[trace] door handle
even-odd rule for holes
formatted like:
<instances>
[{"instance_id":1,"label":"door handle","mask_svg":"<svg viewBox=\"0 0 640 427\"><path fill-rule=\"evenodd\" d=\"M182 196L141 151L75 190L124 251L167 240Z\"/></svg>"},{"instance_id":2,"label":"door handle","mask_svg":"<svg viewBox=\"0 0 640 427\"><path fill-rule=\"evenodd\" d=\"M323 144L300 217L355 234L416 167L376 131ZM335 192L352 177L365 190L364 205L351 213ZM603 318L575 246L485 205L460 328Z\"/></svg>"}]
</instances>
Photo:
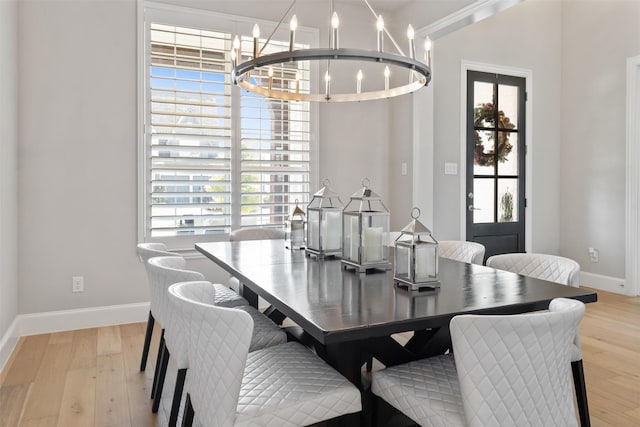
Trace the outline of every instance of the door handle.
<instances>
[{"instance_id":1,"label":"door handle","mask_svg":"<svg viewBox=\"0 0 640 427\"><path fill-rule=\"evenodd\" d=\"M475 210L481 210L481 208L477 208L472 205L469 205L468 207L468 211L471 212L473 212Z\"/></svg>"}]
</instances>

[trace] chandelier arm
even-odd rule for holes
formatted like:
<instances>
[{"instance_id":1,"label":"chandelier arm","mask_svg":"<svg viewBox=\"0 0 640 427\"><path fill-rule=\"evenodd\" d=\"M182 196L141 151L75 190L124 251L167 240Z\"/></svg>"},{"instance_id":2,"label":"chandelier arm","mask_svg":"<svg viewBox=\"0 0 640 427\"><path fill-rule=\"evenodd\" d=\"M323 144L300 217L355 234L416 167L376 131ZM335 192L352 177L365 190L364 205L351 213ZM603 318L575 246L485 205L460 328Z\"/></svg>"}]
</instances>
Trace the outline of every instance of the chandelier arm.
<instances>
[{"instance_id":1,"label":"chandelier arm","mask_svg":"<svg viewBox=\"0 0 640 427\"><path fill-rule=\"evenodd\" d=\"M266 47L267 47L273 36L276 32L281 24L282 24L284 20L295 4L297 0L293 0L292 4L290 6L284 14L271 33L263 45L259 52L260 56Z\"/></svg>"},{"instance_id":2,"label":"chandelier arm","mask_svg":"<svg viewBox=\"0 0 640 427\"><path fill-rule=\"evenodd\" d=\"M383 29L386 34L389 38L397 50L399 54L404 56L405 55L403 51L385 26ZM378 16L375 11L372 7L367 0L363 0L364 2L372 13L375 18L379 17Z\"/></svg>"}]
</instances>

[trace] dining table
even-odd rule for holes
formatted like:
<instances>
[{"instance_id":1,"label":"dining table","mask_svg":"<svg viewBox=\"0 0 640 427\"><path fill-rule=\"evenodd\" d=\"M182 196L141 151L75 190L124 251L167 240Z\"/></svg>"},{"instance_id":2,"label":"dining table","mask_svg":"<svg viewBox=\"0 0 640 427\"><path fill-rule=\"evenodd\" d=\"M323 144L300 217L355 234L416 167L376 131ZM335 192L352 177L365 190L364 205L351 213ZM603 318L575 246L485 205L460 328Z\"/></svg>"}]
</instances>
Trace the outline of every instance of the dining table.
<instances>
[{"instance_id":1,"label":"dining table","mask_svg":"<svg viewBox=\"0 0 640 427\"><path fill-rule=\"evenodd\" d=\"M568 286L479 265L439 258L438 285L418 291L409 290L394 281L392 269L373 270L362 273L344 266L339 258L310 256L303 250L287 249L284 239L196 243L197 250L240 281L242 294L252 305L258 306L258 296L271 305L264 313L280 324L287 317L297 326L290 327L290 334L315 349L318 354L353 383L362 388L362 365L374 357L387 367L443 353L450 349L449 323L454 316L465 314L515 314L547 309L553 298L570 298L589 303L597 301L597 295L593 290ZM409 331L411 336L406 343L394 339L393 335Z\"/></svg>"}]
</instances>

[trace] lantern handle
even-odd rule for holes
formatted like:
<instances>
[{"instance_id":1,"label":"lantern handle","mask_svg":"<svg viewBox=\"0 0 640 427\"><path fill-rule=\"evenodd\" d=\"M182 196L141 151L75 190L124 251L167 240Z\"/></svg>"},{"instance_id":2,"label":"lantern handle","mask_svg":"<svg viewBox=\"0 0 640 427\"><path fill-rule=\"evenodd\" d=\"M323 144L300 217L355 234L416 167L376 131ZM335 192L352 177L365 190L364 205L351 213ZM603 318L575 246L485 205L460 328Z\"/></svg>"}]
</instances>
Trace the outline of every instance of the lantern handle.
<instances>
[{"instance_id":1,"label":"lantern handle","mask_svg":"<svg viewBox=\"0 0 640 427\"><path fill-rule=\"evenodd\" d=\"M369 188L370 184L370 180L368 178L364 178L362 181L362 183L363 187L368 188Z\"/></svg>"},{"instance_id":2,"label":"lantern handle","mask_svg":"<svg viewBox=\"0 0 640 427\"><path fill-rule=\"evenodd\" d=\"M411 212L411 218L417 220L419 217L421 213L420 209L418 207L414 207Z\"/></svg>"},{"instance_id":3,"label":"lantern handle","mask_svg":"<svg viewBox=\"0 0 640 427\"><path fill-rule=\"evenodd\" d=\"M325 187L329 187L330 185L330 180L327 178L326 178L322 180L321 184Z\"/></svg>"}]
</instances>

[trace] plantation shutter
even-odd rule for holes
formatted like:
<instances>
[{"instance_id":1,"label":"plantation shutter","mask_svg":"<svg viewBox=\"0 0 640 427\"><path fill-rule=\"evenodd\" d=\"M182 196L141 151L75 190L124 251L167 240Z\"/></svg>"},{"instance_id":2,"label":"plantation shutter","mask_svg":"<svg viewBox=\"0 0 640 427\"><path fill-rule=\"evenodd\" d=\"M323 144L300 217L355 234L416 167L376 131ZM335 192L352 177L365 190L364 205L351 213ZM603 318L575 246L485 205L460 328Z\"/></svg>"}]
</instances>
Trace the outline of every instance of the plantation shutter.
<instances>
[{"instance_id":1,"label":"plantation shutter","mask_svg":"<svg viewBox=\"0 0 640 427\"><path fill-rule=\"evenodd\" d=\"M241 105L241 226L255 226L282 225L293 210L297 201L302 208L309 202L310 186L310 102L305 102L268 99L242 90ZM282 89L294 92L298 89L302 93L309 93L310 75L308 62L284 64L278 67L274 66L272 84L274 89ZM251 78L253 82L267 87L268 77L268 70L263 68L252 72ZM287 49L289 45L272 41L263 54ZM248 48L252 44L243 42L243 47ZM251 55L250 51L245 51L244 55Z\"/></svg>"},{"instance_id":2,"label":"plantation shutter","mask_svg":"<svg viewBox=\"0 0 640 427\"><path fill-rule=\"evenodd\" d=\"M151 24L149 82L151 139L150 226L151 236L163 236L227 232L231 224L231 109L230 66L227 56L230 44L230 35L221 33L155 24Z\"/></svg>"}]
</instances>

